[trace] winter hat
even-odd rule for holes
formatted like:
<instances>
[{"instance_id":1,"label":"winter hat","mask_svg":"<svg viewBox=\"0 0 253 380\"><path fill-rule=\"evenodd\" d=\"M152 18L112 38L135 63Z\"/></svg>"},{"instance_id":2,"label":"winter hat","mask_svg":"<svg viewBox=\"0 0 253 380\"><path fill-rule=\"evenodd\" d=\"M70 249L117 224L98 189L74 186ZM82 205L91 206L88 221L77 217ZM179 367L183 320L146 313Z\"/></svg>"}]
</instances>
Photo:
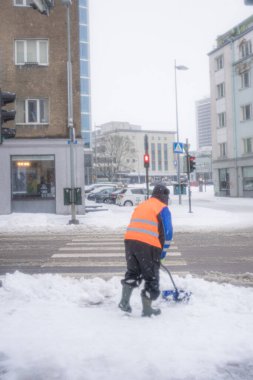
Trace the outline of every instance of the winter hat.
<instances>
[{"instance_id":1,"label":"winter hat","mask_svg":"<svg viewBox=\"0 0 253 380\"><path fill-rule=\"evenodd\" d=\"M152 193L152 197L153 197L159 200L167 205L168 205L168 201L170 192L168 188L163 184L162 183L160 184L156 184L154 188Z\"/></svg>"}]
</instances>

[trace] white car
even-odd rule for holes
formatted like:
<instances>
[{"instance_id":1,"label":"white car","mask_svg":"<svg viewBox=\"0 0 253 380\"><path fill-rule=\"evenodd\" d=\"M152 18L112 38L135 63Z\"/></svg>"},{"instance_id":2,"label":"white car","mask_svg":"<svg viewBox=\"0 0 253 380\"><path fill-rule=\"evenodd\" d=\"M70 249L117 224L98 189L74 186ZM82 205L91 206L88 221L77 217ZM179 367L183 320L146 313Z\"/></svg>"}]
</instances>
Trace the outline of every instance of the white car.
<instances>
[{"instance_id":1,"label":"white car","mask_svg":"<svg viewBox=\"0 0 253 380\"><path fill-rule=\"evenodd\" d=\"M125 189L121 193L117 195L116 201L116 205L123 206L134 206L139 204L147 199L147 192L146 188L129 188L129 187Z\"/></svg>"}]
</instances>

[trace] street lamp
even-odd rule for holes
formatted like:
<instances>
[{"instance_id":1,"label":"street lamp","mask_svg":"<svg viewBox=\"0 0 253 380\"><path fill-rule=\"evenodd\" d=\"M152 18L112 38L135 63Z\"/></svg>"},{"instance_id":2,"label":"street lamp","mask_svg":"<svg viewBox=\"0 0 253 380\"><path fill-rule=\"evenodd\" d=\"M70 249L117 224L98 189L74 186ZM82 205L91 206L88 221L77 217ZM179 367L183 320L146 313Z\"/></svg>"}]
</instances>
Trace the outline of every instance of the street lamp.
<instances>
[{"instance_id":1,"label":"street lamp","mask_svg":"<svg viewBox=\"0 0 253 380\"><path fill-rule=\"evenodd\" d=\"M179 134L178 115L178 109L177 90L177 70L188 70L188 67L181 65L177 65L175 59L175 66L174 64L175 74L175 93L176 111L176 121L177 139L177 143L179 143ZM177 153L177 172L178 186L179 204L182 204L181 190L180 171L180 153Z\"/></svg>"}]
</instances>

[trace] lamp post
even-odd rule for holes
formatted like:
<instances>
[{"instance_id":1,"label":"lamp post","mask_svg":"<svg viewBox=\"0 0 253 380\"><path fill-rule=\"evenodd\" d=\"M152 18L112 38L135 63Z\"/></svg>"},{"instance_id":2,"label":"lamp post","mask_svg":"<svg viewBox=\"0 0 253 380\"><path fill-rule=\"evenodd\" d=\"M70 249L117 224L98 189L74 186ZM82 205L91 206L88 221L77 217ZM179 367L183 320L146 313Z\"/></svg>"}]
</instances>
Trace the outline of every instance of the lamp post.
<instances>
[{"instance_id":1,"label":"lamp post","mask_svg":"<svg viewBox=\"0 0 253 380\"><path fill-rule=\"evenodd\" d=\"M71 187L72 197L73 199L75 188L75 173L74 152L75 134L75 130L73 122L73 96L72 75L72 71L71 48L71 33L70 14L70 10L71 0L62 0L62 4L67 6L67 73L68 95L68 124L69 132L70 154L70 161ZM69 222L69 224L79 224L79 222L76 218L76 206L72 198L71 207L71 215L72 219Z\"/></svg>"},{"instance_id":2,"label":"lamp post","mask_svg":"<svg viewBox=\"0 0 253 380\"><path fill-rule=\"evenodd\" d=\"M177 65L175 60L174 68L175 72L175 94L176 112L176 123L177 139L177 143L179 143L179 132L178 113L178 109L177 90L177 70L187 70L189 69L185 66L181 65ZM181 190L180 171L180 153L178 153L177 156L177 170L178 188L179 204L182 204Z\"/></svg>"}]
</instances>

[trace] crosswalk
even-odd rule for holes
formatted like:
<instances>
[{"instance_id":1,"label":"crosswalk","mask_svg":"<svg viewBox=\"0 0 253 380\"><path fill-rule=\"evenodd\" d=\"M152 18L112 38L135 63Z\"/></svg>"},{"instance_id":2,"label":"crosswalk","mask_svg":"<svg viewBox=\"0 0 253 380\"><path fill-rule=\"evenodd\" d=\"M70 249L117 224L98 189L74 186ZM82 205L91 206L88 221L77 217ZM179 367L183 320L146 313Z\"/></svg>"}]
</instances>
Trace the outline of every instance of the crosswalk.
<instances>
[{"instance_id":1,"label":"crosswalk","mask_svg":"<svg viewBox=\"0 0 253 380\"><path fill-rule=\"evenodd\" d=\"M68 242L63 246L58 249L58 252L53 254L42 266L45 269L56 268L61 269L62 274L70 276L90 278L95 277L99 277L107 279L116 276L123 276L125 272L126 268L123 234L115 233L110 234L82 234L77 236L73 236L71 241ZM183 275L188 273L185 269L187 265L186 261L182 257L181 252L179 252L178 247L172 242L170 250L166 257L164 265L168 267L172 273Z\"/></svg>"}]
</instances>

